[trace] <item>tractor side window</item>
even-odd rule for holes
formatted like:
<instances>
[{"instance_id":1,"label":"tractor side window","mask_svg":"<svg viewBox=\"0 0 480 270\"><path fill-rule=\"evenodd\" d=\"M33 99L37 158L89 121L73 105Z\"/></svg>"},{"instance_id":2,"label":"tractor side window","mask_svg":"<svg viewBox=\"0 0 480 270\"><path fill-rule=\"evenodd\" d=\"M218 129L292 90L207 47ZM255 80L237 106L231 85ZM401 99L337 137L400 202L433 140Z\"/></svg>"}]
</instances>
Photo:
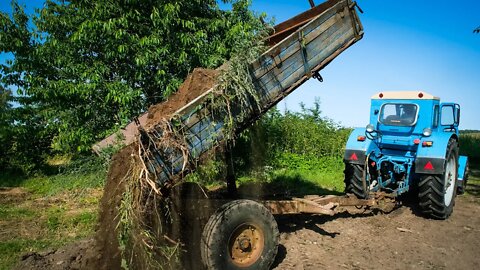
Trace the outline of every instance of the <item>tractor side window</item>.
<instances>
[{"instance_id":1,"label":"tractor side window","mask_svg":"<svg viewBox=\"0 0 480 270\"><path fill-rule=\"evenodd\" d=\"M384 104L382 107L379 119L382 124L393 126L411 126L415 124L417 116L418 107L414 104Z\"/></svg>"},{"instance_id":2,"label":"tractor side window","mask_svg":"<svg viewBox=\"0 0 480 270\"><path fill-rule=\"evenodd\" d=\"M454 112L454 107L450 105L447 105L442 107L441 121L441 125L444 126L454 125L455 121Z\"/></svg>"},{"instance_id":3,"label":"tractor side window","mask_svg":"<svg viewBox=\"0 0 480 270\"><path fill-rule=\"evenodd\" d=\"M433 127L438 127L439 121L439 107L440 106L436 105L434 107L434 114Z\"/></svg>"},{"instance_id":4,"label":"tractor side window","mask_svg":"<svg viewBox=\"0 0 480 270\"><path fill-rule=\"evenodd\" d=\"M457 104L455 104L455 111L456 109L455 118L455 124L458 125L460 121L460 106Z\"/></svg>"}]
</instances>

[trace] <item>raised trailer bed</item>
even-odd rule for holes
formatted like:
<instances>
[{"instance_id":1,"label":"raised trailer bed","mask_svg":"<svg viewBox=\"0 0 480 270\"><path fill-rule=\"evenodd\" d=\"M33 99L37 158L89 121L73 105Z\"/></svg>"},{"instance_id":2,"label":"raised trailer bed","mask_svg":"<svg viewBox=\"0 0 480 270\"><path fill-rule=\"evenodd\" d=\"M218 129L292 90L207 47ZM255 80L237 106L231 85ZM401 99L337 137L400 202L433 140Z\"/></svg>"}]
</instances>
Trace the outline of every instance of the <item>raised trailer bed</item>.
<instances>
[{"instance_id":1,"label":"raised trailer bed","mask_svg":"<svg viewBox=\"0 0 480 270\"><path fill-rule=\"evenodd\" d=\"M356 4L348 0L333 0L324 3L307 12L277 26L275 33L268 41L274 45L251 64L251 72L256 90L256 98L252 97L246 102L231 102L229 108L224 110L224 114L212 110L210 105L215 87L207 91L176 112L170 121L169 126L184 144L181 148L168 145L162 148L155 144L165 133L165 124L155 126L146 132L151 144L143 142L150 151L144 156L145 162L160 187L171 184L196 168L199 158L219 145L227 144L229 139L225 137L225 119L233 119L234 123L229 128L233 129L235 133L239 133L311 77L321 78L318 72L343 51L362 38L363 30L355 9ZM289 35L279 41L279 36ZM226 116L227 111L231 114Z\"/></svg>"}]
</instances>

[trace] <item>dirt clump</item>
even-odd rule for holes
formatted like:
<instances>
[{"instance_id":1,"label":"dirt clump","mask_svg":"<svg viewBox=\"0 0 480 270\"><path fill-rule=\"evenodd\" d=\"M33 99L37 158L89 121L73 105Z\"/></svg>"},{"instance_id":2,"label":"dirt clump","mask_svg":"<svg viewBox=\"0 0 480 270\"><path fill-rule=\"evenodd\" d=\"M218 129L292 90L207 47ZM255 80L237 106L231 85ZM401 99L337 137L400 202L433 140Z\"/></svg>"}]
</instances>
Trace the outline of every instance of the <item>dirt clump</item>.
<instances>
[{"instance_id":1,"label":"dirt clump","mask_svg":"<svg viewBox=\"0 0 480 270\"><path fill-rule=\"evenodd\" d=\"M216 80L219 75L220 71L216 70L200 68L196 68L188 75L183 84L179 87L178 91L170 96L167 101L149 107L146 128L147 129L151 128L161 120L169 117L179 109L186 105L199 96L215 86Z\"/></svg>"},{"instance_id":2,"label":"dirt clump","mask_svg":"<svg viewBox=\"0 0 480 270\"><path fill-rule=\"evenodd\" d=\"M96 269L95 263L100 258L92 257L88 257L87 253L95 244L95 240L92 238L78 241L56 250L50 250L42 252L33 252L23 255L21 262L14 269L21 270L29 269L32 270L42 270L47 269L51 270L80 269Z\"/></svg>"}]
</instances>

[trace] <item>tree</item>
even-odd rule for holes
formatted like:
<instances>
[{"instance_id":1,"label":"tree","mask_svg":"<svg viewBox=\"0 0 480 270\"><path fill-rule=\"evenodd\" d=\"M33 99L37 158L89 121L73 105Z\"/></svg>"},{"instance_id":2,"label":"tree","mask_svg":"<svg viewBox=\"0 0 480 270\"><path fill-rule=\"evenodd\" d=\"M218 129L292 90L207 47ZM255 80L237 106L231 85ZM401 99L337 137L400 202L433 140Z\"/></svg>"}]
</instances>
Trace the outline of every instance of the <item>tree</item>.
<instances>
[{"instance_id":1,"label":"tree","mask_svg":"<svg viewBox=\"0 0 480 270\"><path fill-rule=\"evenodd\" d=\"M0 86L0 153L2 153L0 156L0 167L6 167L7 163L8 163L7 158L7 152L10 147L10 143L8 139L11 134L11 127L13 123L13 119L11 115L11 105L9 101L11 100L11 93L7 90Z\"/></svg>"},{"instance_id":2,"label":"tree","mask_svg":"<svg viewBox=\"0 0 480 270\"><path fill-rule=\"evenodd\" d=\"M24 98L22 102L31 106L54 134L51 144L54 149L67 152L88 151L91 144L107 135L153 104L160 102L177 89L190 70L198 66L210 68L217 67L229 58L239 39L252 38L262 26L259 17L249 11L249 0L225 1L232 3L233 9L229 11L221 10L215 0L194 0L190 1L172 0L157 1L113 0L88 1L84 0L58 1L47 0L42 8L29 17L16 1L12 2L13 11L11 16L5 13L0 13L0 51L13 54L15 59L1 66L4 87L16 87Z\"/></svg>"}]
</instances>

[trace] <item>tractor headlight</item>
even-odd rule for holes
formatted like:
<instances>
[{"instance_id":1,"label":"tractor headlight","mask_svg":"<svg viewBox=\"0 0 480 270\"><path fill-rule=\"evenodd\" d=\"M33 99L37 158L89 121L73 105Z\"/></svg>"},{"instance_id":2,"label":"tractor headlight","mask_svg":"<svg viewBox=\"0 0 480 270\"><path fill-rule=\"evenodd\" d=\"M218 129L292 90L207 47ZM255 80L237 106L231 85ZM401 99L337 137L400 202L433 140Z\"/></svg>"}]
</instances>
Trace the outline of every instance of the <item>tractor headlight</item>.
<instances>
[{"instance_id":1,"label":"tractor headlight","mask_svg":"<svg viewBox=\"0 0 480 270\"><path fill-rule=\"evenodd\" d=\"M369 133L373 133L375 130L374 126L372 124L368 124L366 127L366 132Z\"/></svg>"},{"instance_id":2,"label":"tractor headlight","mask_svg":"<svg viewBox=\"0 0 480 270\"><path fill-rule=\"evenodd\" d=\"M432 135L432 130L430 128L426 128L424 129L423 130L423 136L428 137Z\"/></svg>"}]
</instances>

